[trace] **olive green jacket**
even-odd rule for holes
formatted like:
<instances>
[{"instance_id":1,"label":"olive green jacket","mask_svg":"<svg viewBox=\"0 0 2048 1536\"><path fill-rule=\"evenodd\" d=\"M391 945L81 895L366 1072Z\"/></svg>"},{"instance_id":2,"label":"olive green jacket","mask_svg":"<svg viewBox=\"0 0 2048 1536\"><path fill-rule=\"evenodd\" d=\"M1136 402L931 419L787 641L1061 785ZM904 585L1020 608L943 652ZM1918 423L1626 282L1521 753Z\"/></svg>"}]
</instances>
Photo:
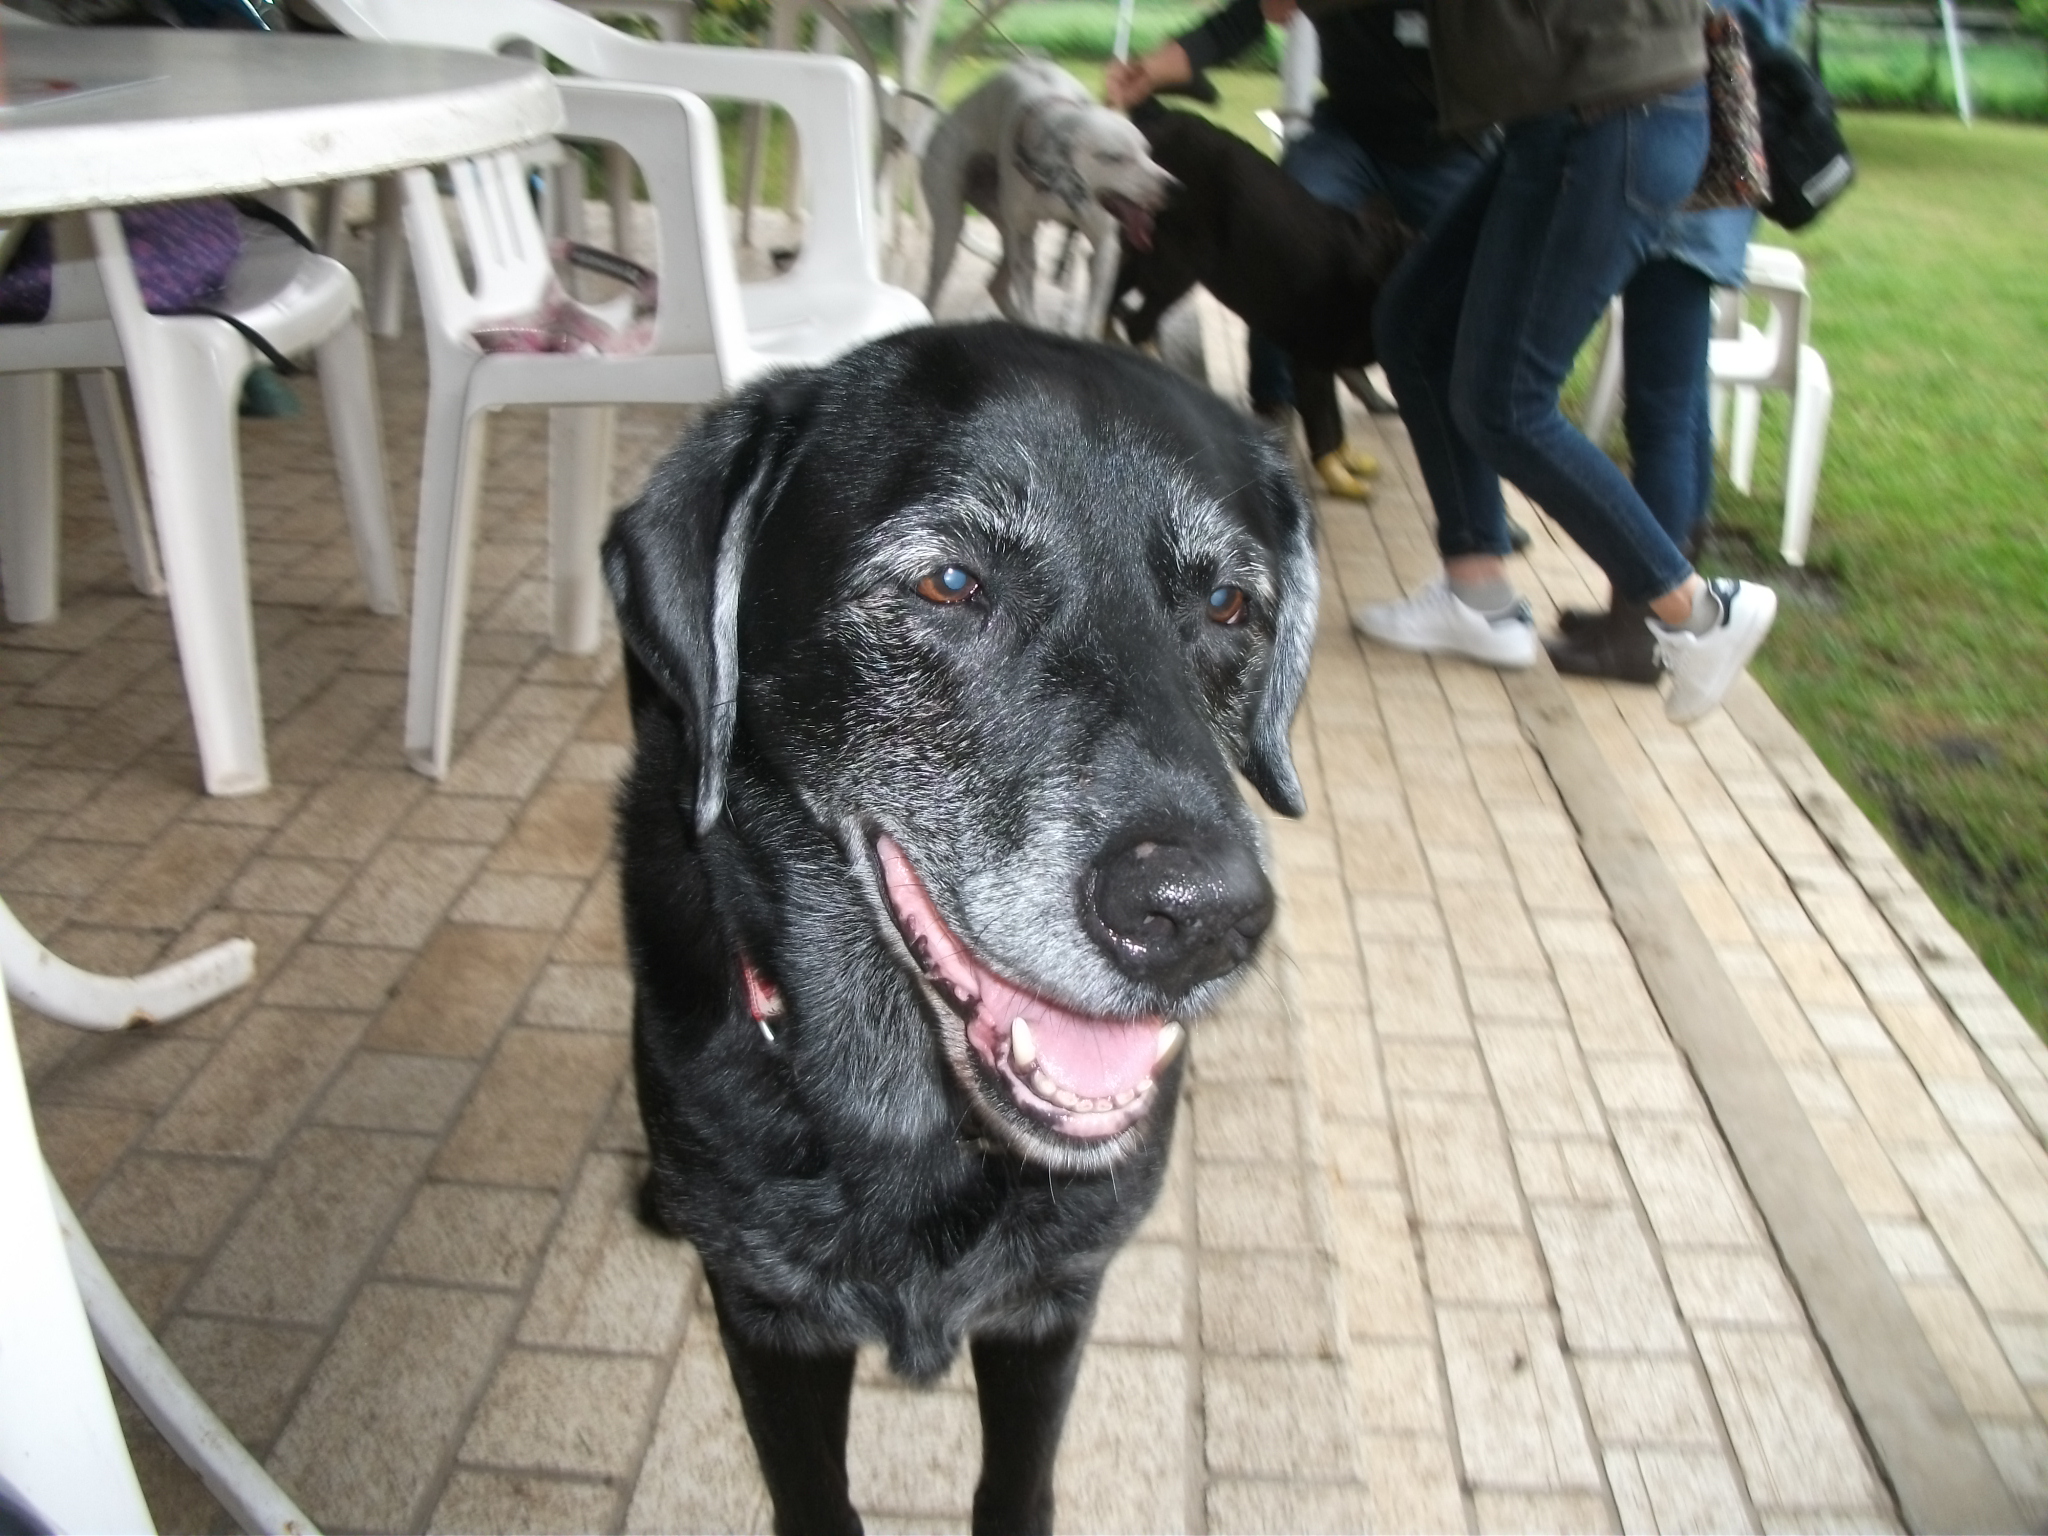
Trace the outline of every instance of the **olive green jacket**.
<instances>
[{"instance_id":1,"label":"olive green jacket","mask_svg":"<svg viewBox=\"0 0 2048 1536\"><path fill-rule=\"evenodd\" d=\"M1642 101L1702 79L1705 72L1705 0L1428 0L1430 38L1443 128L1458 133L1492 123L1507 124L1566 107L1587 110Z\"/></svg>"}]
</instances>

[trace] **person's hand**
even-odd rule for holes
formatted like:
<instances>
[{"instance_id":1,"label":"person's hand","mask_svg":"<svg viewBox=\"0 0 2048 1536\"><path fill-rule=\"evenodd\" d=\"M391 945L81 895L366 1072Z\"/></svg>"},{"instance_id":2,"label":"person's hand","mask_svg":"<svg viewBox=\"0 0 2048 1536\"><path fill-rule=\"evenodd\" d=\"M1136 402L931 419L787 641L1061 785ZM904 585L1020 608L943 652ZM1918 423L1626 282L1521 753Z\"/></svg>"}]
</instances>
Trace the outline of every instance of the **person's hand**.
<instances>
[{"instance_id":1,"label":"person's hand","mask_svg":"<svg viewBox=\"0 0 2048 1536\"><path fill-rule=\"evenodd\" d=\"M1127 111L1149 98L1155 91L1164 86L1186 83L1193 75L1193 67L1179 42L1170 40L1151 52L1127 63L1112 62L1106 77L1105 96L1111 106Z\"/></svg>"},{"instance_id":2,"label":"person's hand","mask_svg":"<svg viewBox=\"0 0 2048 1536\"><path fill-rule=\"evenodd\" d=\"M1109 106L1127 112L1149 98L1153 91L1154 85L1141 60L1129 61L1111 61L1106 77L1105 94Z\"/></svg>"},{"instance_id":3,"label":"person's hand","mask_svg":"<svg viewBox=\"0 0 2048 1536\"><path fill-rule=\"evenodd\" d=\"M1299 10L1298 0L1261 0L1261 11L1265 20L1272 25L1284 27L1288 25Z\"/></svg>"}]
</instances>

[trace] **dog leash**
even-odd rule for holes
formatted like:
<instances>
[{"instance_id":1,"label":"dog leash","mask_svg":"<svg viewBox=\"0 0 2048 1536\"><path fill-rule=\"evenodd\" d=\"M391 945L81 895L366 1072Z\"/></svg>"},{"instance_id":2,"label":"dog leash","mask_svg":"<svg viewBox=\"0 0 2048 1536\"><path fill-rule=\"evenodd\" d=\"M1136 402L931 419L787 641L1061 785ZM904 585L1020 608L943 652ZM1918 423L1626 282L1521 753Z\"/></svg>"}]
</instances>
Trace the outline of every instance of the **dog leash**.
<instances>
[{"instance_id":1,"label":"dog leash","mask_svg":"<svg viewBox=\"0 0 2048 1536\"><path fill-rule=\"evenodd\" d=\"M968 7L980 20L986 29L1010 48L1019 59L1028 59L1030 55L996 25L993 14L982 6L978 0L966 0Z\"/></svg>"}]
</instances>

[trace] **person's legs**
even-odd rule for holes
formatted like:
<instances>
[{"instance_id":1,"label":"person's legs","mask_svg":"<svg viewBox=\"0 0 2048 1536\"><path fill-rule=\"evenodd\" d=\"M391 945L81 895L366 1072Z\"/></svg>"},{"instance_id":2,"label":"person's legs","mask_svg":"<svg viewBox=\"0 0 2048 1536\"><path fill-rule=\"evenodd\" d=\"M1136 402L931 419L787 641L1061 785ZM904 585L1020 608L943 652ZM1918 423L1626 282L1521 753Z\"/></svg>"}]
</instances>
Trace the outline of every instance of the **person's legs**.
<instances>
[{"instance_id":1,"label":"person's legs","mask_svg":"<svg viewBox=\"0 0 2048 1536\"><path fill-rule=\"evenodd\" d=\"M1482 459L1453 419L1451 403L1452 366L1474 258L1500 178L1499 160L1484 166L1418 242L1384 286L1375 314L1375 334L1382 364L1401 409L1436 516L1439 552L1447 562L1473 556L1503 557L1508 551L1498 474Z\"/></svg>"},{"instance_id":2,"label":"person's legs","mask_svg":"<svg viewBox=\"0 0 2048 1536\"><path fill-rule=\"evenodd\" d=\"M1633 485L1660 524L1689 560L1712 493L1713 462L1705 367L1711 326L1711 282L1690 263L1661 256L1645 263L1623 289L1624 327L1625 427L1631 453ZM1618 597L1604 611L1573 611L1560 616L1560 635L1545 645L1559 671L1653 684L1659 675L1647 603Z\"/></svg>"},{"instance_id":3,"label":"person's legs","mask_svg":"<svg viewBox=\"0 0 2048 1536\"><path fill-rule=\"evenodd\" d=\"M1658 657L1675 678L1666 713L1687 722L1711 709L1759 645L1775 614L1775 596L1749 583L1703 582L1619 469L1562 416L1558 389L1605 304L1639 266L1656 230L1695 184L1706 150L1705 90L1697 85L1642 106L1592 118L1560 112L1510 128L1502 157L1444 216L1381 298L1382 347L1437 509L1439 542L1451 594L1484 615L1507 589L1500 561L1502 514L1497 486L1488 497L1472 467L1494 466L1551 513L1607 572L1619 595L1647 601L1657 619ZM1458 651L1502 664L1437 620L1445 605L1420 593L1410 604L1362 610L1355 620L1369 635L1413 648ZM1455 320L1455 347L1440 351L1447 316Z\"/></svg>"},{"instance_id":4,"label":"person's legs","mask_svg":"<svg viewBox=\"0 0 2048 1536\"><path fill-rule=\"evenodd\" d=\"M1633 276L1653 235L1697 178L1707 142L1703 91L1696 89L1585 122L1572 113L1551 114L1509 129L1499 177L1472 259L1469 296L1461 314L1450 388L1454 421L1476 452L1536 501L1600 564L1624 598L1649 601L1679 588L1691 574L1688 563L1620 469L1563 416L1557 396L1579 350L1610 299Z\"/></svg>"},{"instance_id":5,"label":"person's legs","mask_svg":"<svg viewBox=\"0 0 2048 1536\"><path fill-rule=\"evenodd\" d=\"M1711 328L1711 283L1698 269L1673 259L1656 259L1642 266L1623 291L1625 322L1623 332L1625 394L1624 423L1637 491L1672 541L1684 549L1708 511L1713 485L1713 457L1708 404L1707 359Z\"/></svg>"},{"instance_id":6,"label":"person's legs","mask_svg":"<svg viewBox=\"0 0 2048 1536\"><path fill-rule=\"evenodd\" d=\"M1695 87L1588 123L1566 113L1519 125L1509 132L1502 174L1474 257L1452 379L1453 418L1475 447L1558 520L1606 571L1618 597L1649 603L1658 660L1673 677L1665 708L1669 718L1686 724L1712 710L1758 648L1775 618L1776 595L1753 583L1702 580L1626 478L1557 409L1558 387L1610 295L1634 274L1659 227L1697 179L1706 144L1704 87Z\"/></svg>"},{"instance_id":7,"label":"person's legs","mask_svg":"<svg viewBox=\"0 0 2048 1536\"><path fill-rule=\"evenodd\" d=\"M1456 340L1477 250L1498 180L1498 163L1485 165L1439 216L1389 280L1374 314L1380 358L1399 403L1436 514L1438 546L1445 563L1445 577L1398 602L1362 605L1353 615L1354 625L1368 637L1403 649L1460 654L1501 668L1532 666L1538 650L1532 617L1506 581L1503 560L1511 545L1498 474L1478 454L1454 418L1451 393Z\"/></svg>"}]
</instances>

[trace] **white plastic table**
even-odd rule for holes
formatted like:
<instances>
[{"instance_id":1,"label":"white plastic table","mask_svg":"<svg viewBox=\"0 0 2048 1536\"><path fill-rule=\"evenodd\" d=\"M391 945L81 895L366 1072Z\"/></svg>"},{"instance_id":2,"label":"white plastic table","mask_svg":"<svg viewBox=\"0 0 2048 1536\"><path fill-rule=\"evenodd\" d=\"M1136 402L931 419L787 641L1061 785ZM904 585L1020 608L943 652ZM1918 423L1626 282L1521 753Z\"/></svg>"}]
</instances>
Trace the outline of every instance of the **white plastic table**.
<instances>
[{"instance_id":1,"label":"white plastic table","mask_svg":"<svg viewBox=\"0 0 2048 1536\"><path fill-rule=\"evenodd\" d=\"M0 105L0 222L26 215L77 214L94 225L91 247L102 269L127 259L112 216L95 210L344 179L461 158L544 138L561 125L561 101L538 65L476 53L369 43L322 35L0 25L7 105ZM199 724L202 768L209 793L249 795L268 788L246 564L209 574L208 587L245 619L230 656L217 669L223 703ZM191 505L189 469L171 432L159 436L138 400L145 461L154 500L163 505ZM168 546L176 531L159 529Z\"/></svg>"},{"instance_id":2,"label":"white plastic table","mask_svg":"<svg viewBox=\"0 0 2048 1536\"><path fill-rule=\"evenodd\" d=\"M544 137L561 125L561 107L546 74L532 63L458 51L373 44L314 34L0 25L10 101L33 81L60 79L80 85L74 97L0 109L0 217L137 204L336 180L458 158Z\"/></svg>"}]
</instances>

